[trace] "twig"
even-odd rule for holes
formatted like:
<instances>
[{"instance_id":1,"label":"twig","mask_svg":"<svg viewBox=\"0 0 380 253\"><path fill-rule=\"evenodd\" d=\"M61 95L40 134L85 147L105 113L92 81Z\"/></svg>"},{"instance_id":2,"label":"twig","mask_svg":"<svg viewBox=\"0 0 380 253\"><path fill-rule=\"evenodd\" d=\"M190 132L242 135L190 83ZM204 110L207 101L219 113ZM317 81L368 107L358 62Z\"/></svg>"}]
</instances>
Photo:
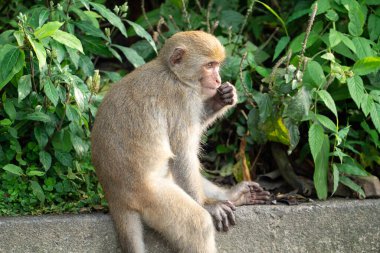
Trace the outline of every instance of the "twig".
<instances>
[{"instance_id":1,"label":"twig","mask_svg":"<svg viewBox=\"0 0 380 253\"><path fill-rule=\"evenodd\" d=\"M173 25L176 30L179 31L181 30L175 21L172 15L169 15L169 19Z\"/></svg>"},{"instance_id":2,"label":"twig","mask_svg":"<svg viewBox=\"0 0 380 253\"><path fill-rule=\"evenodd\" d=\"M213 34L214 34L215 31L219 24L219 23L218 19L217 21L215 21L212 28L211 29L210 33Z\"/></svg>"},{"instance_id":3,"label":"twig","mask_svg":"<svg viewBox=\"0 0 380 253\"><path fill-rule=\"evenodd\" d=\"M186 5L185 0L182 0L183 10L184 17L186 24L187 22L188 28L189 29L193 28L192 27L190 22L190 18L186 8Z\"/></svg>"},{"instance_id":4,"label":"twig","mask_svg":"<svg viewBox=\"0 0 380 253\"><path fill-rule=\"evenodd\" d=\"M210 0L210 3L209 1L207 9L206 18L207 30L210 34L211 32L210 19L210 15L211 9L213 2L213 0Z\"/></svg>"},{"instance_id":5,"label":"twig","mask_svg":"<svg viewBox=\"0 0 380 253\"><path fill-rule=\"evenodd\" d=\"M241 138L241 140L238 154L236 156L240 161L241 159L242 164L243 180L245 181L249 181L253 180L251 178L250 171L248 167L247 161L245 153L246 145L247 144L246 139L247 135L246 135Z\"/></svg>"},{"instance_id":6,"label":"twig","mask_svg":"<svg viewBox=\"0 0 380 253\"><path fill-rule=\"evenodd\" d=\"M201 13L203 10L199 0L195 0L196 4L200 11Z\"/></svg>"},{"instance_id":7,"label":"twig","mask_svg":"<svg viewBox=\"0 0 380 253\"><path fill-rule=\"evenodd\" d=\"M35 75L33 60L33 53L34 52L30 51L29 58L30 62L31 74L33 86L35 92L37 92L37 89L35 79L34 77Z\"/></svg>"},{"instance_id":8,"label":"twig","mask_svg":"<svg viewBox=\"0 0 380 253\"><path fill-rule=\"evenodd\" d=\"M264 49L273 38L278 31L279 29L277 26L276 28L264 43L261 45L259 45L261 46L257 49L260 50Z\"/></svg>"},{"instance_id":9,"label":"twig","mask_svg":"<svg viewBox=\"0 0 380 253\"><path fill-rule=\"evenodd\" d=\"M158 22L157 25L157 32L162 39L164 40L168 39L162 34L161 27L162 25L166 24L164 19L165 18L161 17Z\"/></svg>"},{"instance_id":10,"label":"twig","mask_svg":"<svg viewBox=\"0 0 380 253\"><path fill-rule=\"evenodd\" d=\"M263 145L259 145L259 149L258 152L255 157L253 163L252 161L250 170L253 175L253 178L256 178L256 165L258 161L258 160L261 155L263 149Z\"/></svg>"},{"instance_id":11,"label":"twig","mask_svg":"<svg viewBox=\"0 0 380 253\"><path fill-rule=\"evenodd\" d=\"M241 82L242 86L244 90L244 92L248 100L249 104L253 106L254 107L256 107L252 100L254 100L252 95L248 90L247 86L246 86L244 81L243 78L242 70L243 66L243 63L246 58L247 54L247 52L245 52L242 57L241 62L240 60L239 73L239 78Z\"/></svg>"},{"instance_id":12,"label":"twig","mask_svg":"<svg viewBox=\"0 0 380 253\"><path fill-rule=\"evenodd\" d=\"M296 73L295 76L296 76L298 72L301 68L301 66L303 62L305 51L306 51L307 43L311 30L311 29L313 25L317 10L318 10L318 5L319 4L315 3L312 13L309 20L307 29L305 33L305 37L303 42L302 47L299 63L295 72Z\"/></svg>"},{"instance_id":13,"label":"twig","mask_svg":"<svg viewBox=\"0 0 380 253\"><path fill-rule=\"evenodd\" d=\"M287 56L283 56L280 60L279 59L273 68L269 78L269 88L271 91L273 83L275 81L275 77L278 69L281 65L287 58Z\"/></svg>"},{"instance_id":14,"label":"twig","mask_svg":"<svg viewBox=\"0 0 380 253\"><path fill-rule=\"evenodd\" d=\"M144 17L144 18L148 25L150 30L153 31L154 29L148 18L146 14L145 7L145 0L142 0L141 5L142 13Z\"/></svg>"},{"instance_id":15,"label":"twig","mask_svg":"<svg viewBox=\"0 0 380 253\"><path fill-rule=\"evenodd\" d=\"M232 51L231 55L235 55L234 54L236 48L237 43L238 45L238 40L240 36L241 36L246 25L249 17L251 14L252 13L255 2L256 1L252 1L251 5L249 7L245 16L244 22L243 23L237 36L236 37L233 50Z\"/></svg>"}]
</instances>

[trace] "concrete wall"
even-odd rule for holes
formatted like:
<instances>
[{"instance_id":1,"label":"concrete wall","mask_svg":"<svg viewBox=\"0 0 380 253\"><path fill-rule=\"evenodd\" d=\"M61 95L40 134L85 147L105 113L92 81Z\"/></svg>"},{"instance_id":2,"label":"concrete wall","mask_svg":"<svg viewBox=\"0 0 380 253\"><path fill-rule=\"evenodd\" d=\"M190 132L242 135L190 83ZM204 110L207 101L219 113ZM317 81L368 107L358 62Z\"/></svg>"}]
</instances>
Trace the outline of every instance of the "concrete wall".
<instances>
[{"instance_id":1,"label":"concrete wall","mask_svg":"<svg viewBox=\"0 0 380 253\"><path fill-rule=\"evenodd\" d=\"M315 202L294 206L273 205L267 206L252 206L240 207L236 212L238 224L227 233L217 233L217 243L220 253L271 252L370 252L380 253L380 200L330 200L326 202ZM81 215L50 215L34 217L0 217L0 253L6 253L47 252L51 253L60 252L96 253L119 252L113 226L109 215L103 214L85 214ZM167 253L172 252L165 241L152 231L148 230L145 237L148 252L155 253Z\"/></svg>"}]
</instances>

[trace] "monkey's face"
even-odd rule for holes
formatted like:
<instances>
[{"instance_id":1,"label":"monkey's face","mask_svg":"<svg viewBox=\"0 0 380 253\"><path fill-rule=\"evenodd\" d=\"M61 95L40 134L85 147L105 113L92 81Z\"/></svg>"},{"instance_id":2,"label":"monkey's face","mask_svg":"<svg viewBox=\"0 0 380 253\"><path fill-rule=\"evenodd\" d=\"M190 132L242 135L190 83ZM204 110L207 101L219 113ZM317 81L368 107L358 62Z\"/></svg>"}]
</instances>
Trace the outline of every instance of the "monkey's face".
<instances>
[{"instance_id":1,"label":"monkey's face","mask_svg":"<svg viewBox=\"0 0 380 253\"><path fill-rule=\"evenodd\" d=\"M199 81L201 86L202 94L205 98L213 97L216 93L221 84L221 78L219 74L220 64L219 62L215 61L211 61L201 66L200 77Z\"/></svg>"}]
</instances>

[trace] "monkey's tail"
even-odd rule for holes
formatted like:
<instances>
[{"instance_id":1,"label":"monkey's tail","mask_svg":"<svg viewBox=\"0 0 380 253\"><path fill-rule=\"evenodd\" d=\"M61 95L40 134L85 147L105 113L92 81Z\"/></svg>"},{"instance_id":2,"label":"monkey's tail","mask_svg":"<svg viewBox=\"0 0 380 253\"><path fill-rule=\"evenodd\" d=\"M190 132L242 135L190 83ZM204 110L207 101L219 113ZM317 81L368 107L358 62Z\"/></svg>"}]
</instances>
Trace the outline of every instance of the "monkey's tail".
<instances>
[{"instance_id":1,"label":"monkey's tail","mask_svg":"<svg viewBox=\"0 0 380 253\"><path fill-rule=\"evenodd\" d=\"M113 215L117 231L118 231L120 243L123 250L123 252L144 253L145 249L143 238L143 224L141 219L141 215L137 212L132 210L129 210L117 216Z\"/></svg>"}]
</instances>

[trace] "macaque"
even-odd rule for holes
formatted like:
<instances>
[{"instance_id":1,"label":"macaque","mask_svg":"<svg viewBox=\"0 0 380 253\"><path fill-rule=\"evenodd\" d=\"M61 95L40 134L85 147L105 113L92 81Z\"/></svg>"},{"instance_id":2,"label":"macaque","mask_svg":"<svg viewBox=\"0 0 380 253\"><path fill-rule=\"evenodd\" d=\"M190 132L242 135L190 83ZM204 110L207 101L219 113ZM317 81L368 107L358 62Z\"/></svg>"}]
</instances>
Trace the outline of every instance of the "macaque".
<instances>
[{"instance_id":1,"label":"macaque","mask_svg":"<svg viewBox=\"0 0 380 253\"><path fill-rule=\"evenodd\" d=\"M214 224L218 230L226 230L235 223L234 211L236 206L263 203L269 198L269 193L265 191L255 182L243 182L229 189L221 188L202 177L200 172L201 166L198 156L202 132L216 119L237 103L236 89L228 82L222 84L219 72L220 65L225 57L225 51L219 40L210 34L200 31L189 31L176 34L166 41L157 58L133 71L110 88L98 110L92 133L92 160L104 191L123 251L138 253L144 252L143 233L143 222L163 235L180 253L216 253Z\"/></svg>"}]
</instances>

